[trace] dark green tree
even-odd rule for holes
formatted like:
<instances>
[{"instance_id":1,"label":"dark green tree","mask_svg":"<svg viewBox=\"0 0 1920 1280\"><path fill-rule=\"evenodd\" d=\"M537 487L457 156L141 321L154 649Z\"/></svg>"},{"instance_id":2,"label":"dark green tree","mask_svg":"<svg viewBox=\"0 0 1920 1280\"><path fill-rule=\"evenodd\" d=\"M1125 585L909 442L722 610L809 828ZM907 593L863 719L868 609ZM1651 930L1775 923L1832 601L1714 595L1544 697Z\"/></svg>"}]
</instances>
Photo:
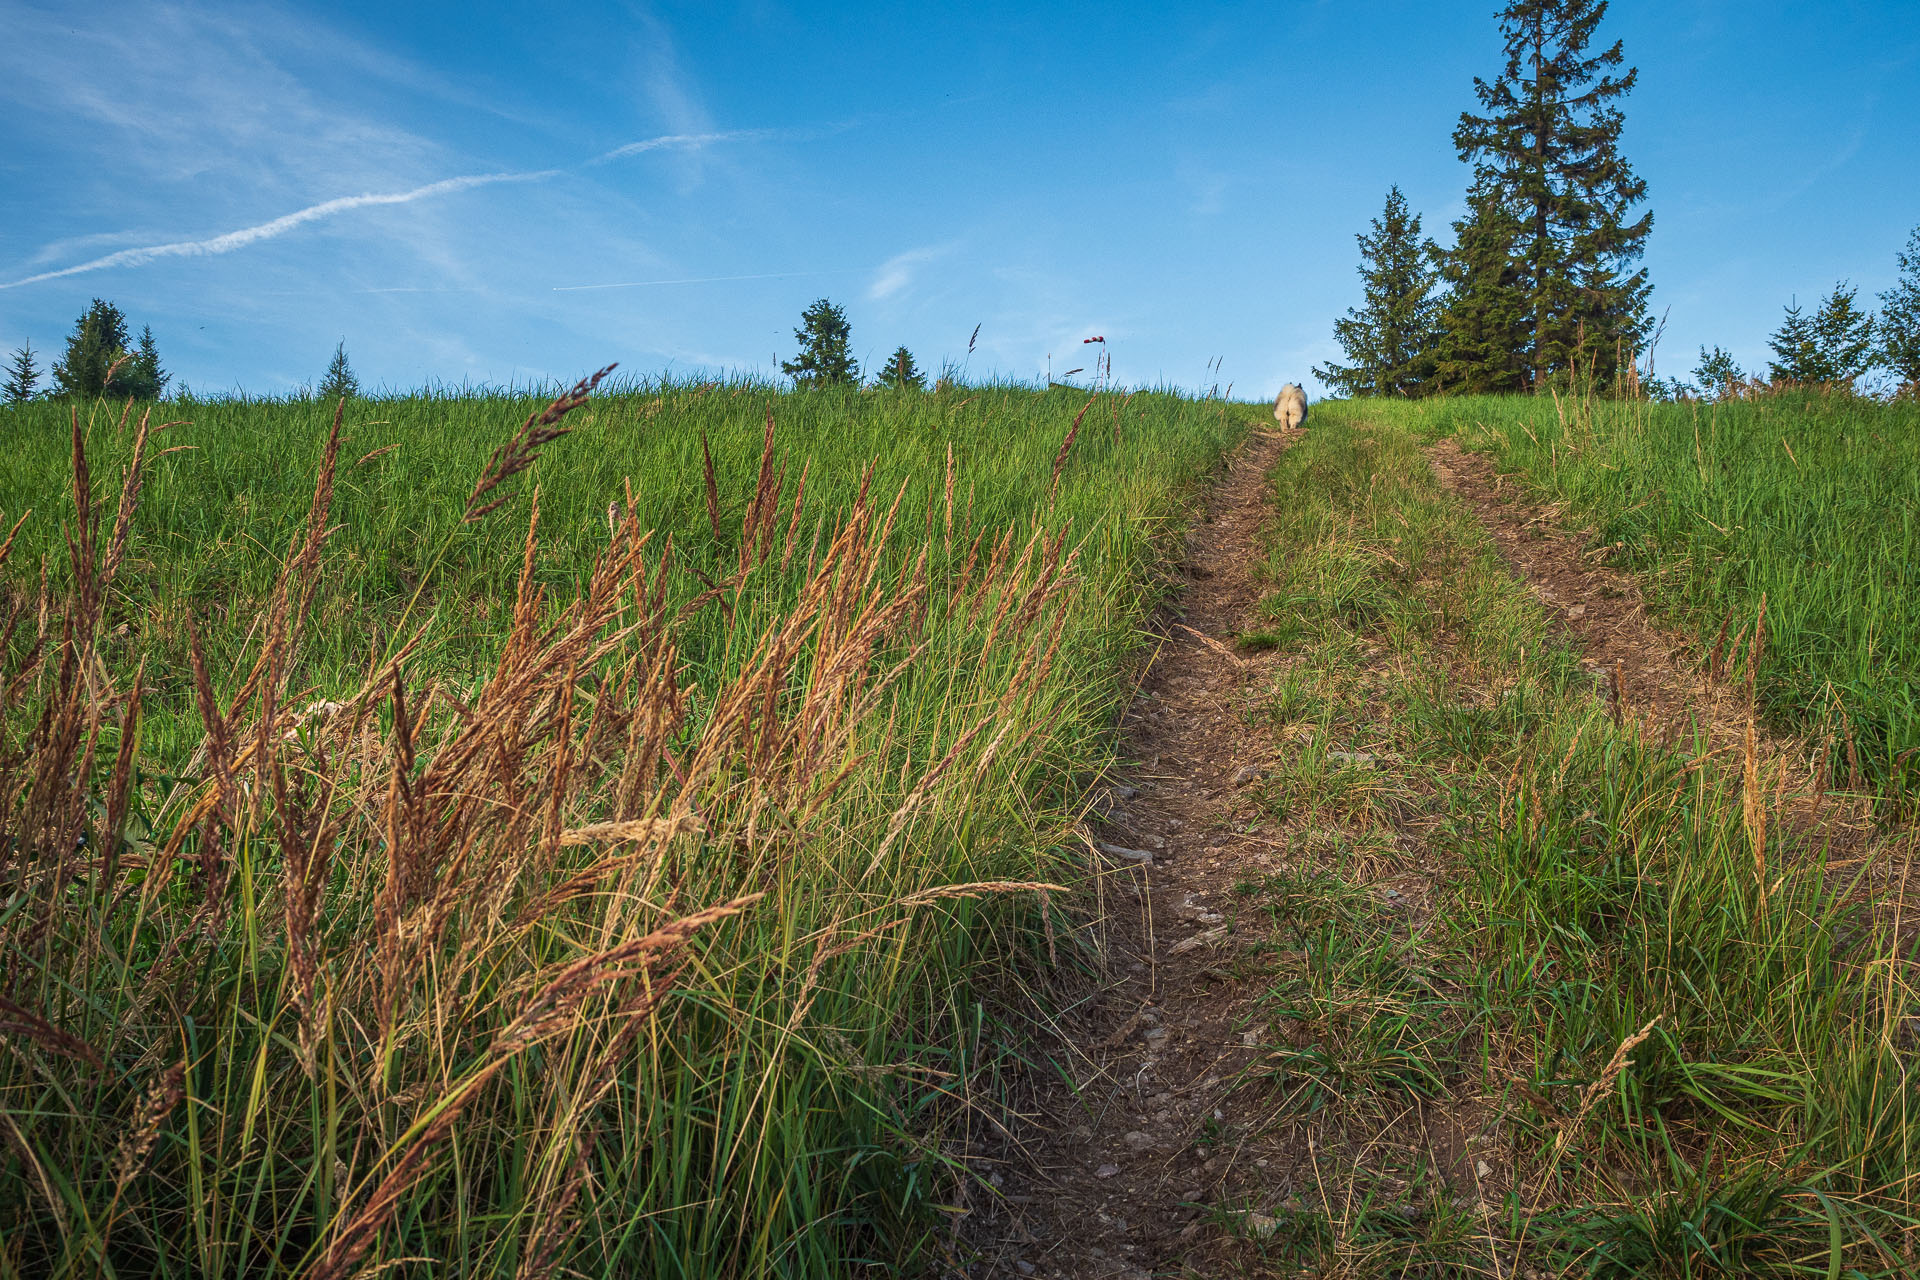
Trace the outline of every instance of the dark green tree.
<instances>
[{"instance_id":1,"label":"dark green tree","mask_svg":"<svg viewBox=\"0 0 1920 1280\"><path fill-rule=\"evenodd\" d=\"M1474 165L1475 183L1493 193L1518 225L1513 248L1527 329L1520 356L1536 391L1558 374L1591 371L1609 383L1624 369L1650 330L1647 272L1630 266L1641 257L1653 223L1650 211L1628 220L1647 190L1619 150L1624 120L1618 103L1635 85L1637 69L1613 74L1624 62L1621 41L1591 56L1586 50L1608 7L1607 0L1512 0L1498 16L1508 63L1494 83L1475 79L1475 93L1484 114L1464 112L1452 138L1461 157Z\"/></svg>"},{"instance_id":2,"label":"dark green tree","mask_svg":"<svg viewBox=\"0 0 1920 1280\"><path fill-rule=\"evenodd\" d=\"M22 404L34 397L41 372L34 358L30 340L13 354L4 385L0 390L9 405Z\"/></svg>"},{"instance_id":3,"label":"dark green tree","mask_svg":"<svg viewBox=\"0 0 1920 1280\"><path fill-rule=\"evenodd\" d=\"M795 336L802 347L794 361L781 361L782 371L795 379L797 385L806 386L858 383L860 372L850 352L850 325L841 309L823 297L804 310L802 327L795 330Z\"/></svg>"},{"instance_id":4,"label":"dark green tree","mask_svg":"<svg viewBox=\"0 0 1920 1280\"><path fill-rule=\"evenodd\" d=\"M120 393L142 400L157 400L162 396L171 377L161 366L150 326L143 326L141 337L124 370L124 387Z\"/></svg>"},{"instance_id":5,"label":"dark green tree","mask_svg":"<svg viewBox=\"0 0 1920 1280\"><path fill-rule=\"evenodd\" d=\"M924 374L917 366L910 351L903 344L890 356L877 377L877 385L898 389L923 390L925 385Z\"/></svg>"},{"instance_id":6,"label":"dark green tree","mask_svg":"<svg viewBox=\"0 0 1920 1280\"><path fill-rule=\"evenodd\" d=\"M1874 357L1873 316L1860 311L1855 304L1856 291L1840 281L1812 317L1807 317L1794 299L1786 309L1783 324L1768 340L1777 358L1770 362L1770 375L1774 381L1802 384L1850 383L1871 366Z\"/></svg>"},{"instance_id":7,"label":"dark green tree","mask_svg":"<svg viewBox=\"0 0 1920 1280\"><path fill-rule=\"evenodd\" d=\"M1823 380L1816 376L1820 363L1811 319L1804 314L1795 297L1786 307L1782 326L1769 337L1769 344L1776 358L1769 363L1769 375L1772 381L1795 383Z\"/></svg>"},{"instance_id":8,"label":"dark green tree","mask_svg":"<svg viewBox=\"0 0 1920 1280\"><path fill-rule=\"evenodd\" d=\"M1694 379L1702 393L1712 398L1718 398L1728 394L1731 389L1746 380L1746 375L1731 353L1716 345L1710 352L1704 345L1700 347L1700 361L1693 372Z\"/></svg>"},{"instance_id":9,"label":"dark green tree","mask_svg":"<svg viewBox=\"0 0 1920 1280\"><path fill-rule=\"evenodd\" d=\"M350 398L359 395L359 382L350 367L343 338L337 346L324 378L318 389L318 398L330 402L338 402L342 397Z\"/></svg>"},{"instance_id":10,"label":"dark green tree","mask_svg":"<svg viewBox=\"0 0 1920 1280\"><path fill-rule=\"evenodd\" d=\"M73 333L68 337L65 356L52 367L52 374L60 395L90 397L106 394L117 397L129 394L129 336L125 315L111 303L95 298L77 322ZM111 384L107 376L117 363Z\"/></svg>"},{"instance_id":11,"label":"dark green tree","mask_svg":"<svg viewBox=\"0 0 1920 1280\"><path fill-rule=\"evenodd\" d=\"M1477 182L1468 195L1468 215L1454 224L1455 246L1439 255L1439 270L1446 287L1441 303L1434 366L1435 390L1455 394L1503 394L1524 391L1530 383L1525 357L1530 326L1522 286L1522 268L1515 256L1519 225L1490 182Z\"/></svg>"},{"instance_id":12,"label":"dark green tree","mask_svg":"<svg viewBox=\"0 0 1920 1280\"><path fill-rule=\"evenodd\" d=\"M1372 220L1373 234L1356 234L1362 258L1359 270L1363 283L1363 304L1334 322L1334 335L1346 354L1348 365L1330 363L1313 369L1315 378L1344 394L1356 396L1417 395L1431 389L1440 306L1436 297L1435 246L1421 235L1421 216L1411 211L1397 184L1388 191L1382 216Z\"/></svg>"},{"instance_id":13,"label":"dark green tree","mask_svg":"<svg viewBox=\"0 0 1920 1280\"><path fill-rule=\"evenodd\" d=\"M1845 281L1838 283L1822 305L1813 322L1817 344L1823 358L1832 372L1831 381L1851 382L1872 368L1879 356L1874 315L1860 309L1856 304L1857 288L1849 287Z\"/></svg>"},{"instance_id":14,"label":"dark green tree","mask_svg":"<svg viewBox=\"0 0 1920 1280\"><path fill-rule=\"evenodd\" d=\"M1920 391L1920 226L1915 226L1904 250L1895 255L1901 272L1892 288L1879 295L1881 310L1878 324L1881 340L1880 361L1890 368L1905 388Z\"/></svg>"}]
</instances>

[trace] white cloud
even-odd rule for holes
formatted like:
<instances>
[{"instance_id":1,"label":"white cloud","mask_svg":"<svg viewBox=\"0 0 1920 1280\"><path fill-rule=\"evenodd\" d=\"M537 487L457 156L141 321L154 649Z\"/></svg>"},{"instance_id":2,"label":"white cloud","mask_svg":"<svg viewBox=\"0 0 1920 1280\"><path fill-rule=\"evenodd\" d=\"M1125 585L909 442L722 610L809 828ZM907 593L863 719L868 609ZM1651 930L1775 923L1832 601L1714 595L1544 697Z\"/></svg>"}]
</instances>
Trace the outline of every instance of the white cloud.
<instances>
[{"instance_id":1,"label":"white cloud","mask_svg":"<svg viewBox=\"0 0 1920 1280\"><path fill-rule=\"evenodd\" d=\"M0 289L11 289L48 280L115 267L135 267L166 258L220 255L277 236L306 224L362 207L406 204L421 199L499 183L539 181L559 175L558 169L532 172L481 174L443 180L407 191L342 197L312 205L269 221L197 241L183 241L125 249L89 261L0 284Z\"/></svg>"},{"instance_id":2,"label":"white cloud","mask_svg":"<svg viewBox=\"0 0 1920 1280\"><path fill-rule=\"evenodd\" d=\"M879 267L867 291L868 300L881 301L900 293L912 284L919 268L951 252L955 245L937 245L908 250L889 259Z\"/></svg>"}]
</instances>

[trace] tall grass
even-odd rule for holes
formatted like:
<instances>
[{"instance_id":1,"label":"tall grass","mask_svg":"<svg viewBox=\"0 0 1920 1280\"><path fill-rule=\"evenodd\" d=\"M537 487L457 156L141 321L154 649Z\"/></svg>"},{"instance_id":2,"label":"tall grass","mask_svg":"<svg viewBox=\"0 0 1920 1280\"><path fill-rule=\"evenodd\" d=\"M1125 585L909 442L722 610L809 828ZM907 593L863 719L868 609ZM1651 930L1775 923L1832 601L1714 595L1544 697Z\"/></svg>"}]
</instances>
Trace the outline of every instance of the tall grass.
<instances>
[{"instance_id":1,"label":"tall grass","mask_svg":"<svg viewBox=\"0 0 1920 1280\"><path fill-rule=\"evenodd\" d=\"M0 419L12 456L0 505L35 509L4 554L5 743L0 744L0 1270L10 1275L347 1276L370 1266L460 1275L803 1275L926 1262L939 1252L937 1197L963 1175L942 1144L965 1114L991 1009L1018 994L1007 975L1058 940L1051 891L1076 871L1064 844L1075 787L1104 761L1106 724L1166 519L1244 423L1245 413L1163 397L1102 398L1055 464L1080 399L1016 393L769 398L760 387L668 387L584 401L585 385L553 404L432 398L354 404L340 417L301 405L197 405L191 427L40 406Z\"/></svg>"},{"instance_id":2,"label":"tall grass","mask_svg":"<svg viewBox=\"0 0 1920 1280\"><path fill-rule=\"evenodd\" d=\"M1102 396L1082 425L1057 494L1050 494L1053 461L1085 394L986 387L917 395L827 390L781 396L764 385L743 382L614 385L567 420L573 431L540 464L543 550L534 573L549 591L577 590L608 537L608 507L632 497L643 526L672 541L685 594L730 575L737 561L742 509L753 493L769 407L776 416L789 493L804 479L811 518L844 509L864 483L890 499L906 483L900 515L925 536L930 502L943 511L952 474L956 519L999 530L1042 513L1050 527L1078 529L1092 584L1122 610L1139 604L1135 577L1171 487L1193 477L1246 414L1166 395ZM353 685L425 617L435 623L416 648L413 670L470 681L484 671L508 625L531 489L524 485L485 522L461 525L470 490L508 425L546 404L545 398L499 395L469 399L439 395L351 401L345 418L330 538L294 680L324 696ZM101 641L110 664L139 653L149 657L150 749L179 755L197 744L182 619L194 609L215 670L241 662L252 614L270 597L284 550L306 517L313 470L334 408L314 402L219 401L155 407L154 422L188 419L155 435L113 626ZM66 406L46 402L0 412L9 465L0 469L0 513L10 522L33 510L15 546L11 581L30 584L45 565L57 578L65 555L57 508L70 456ZM123 406L98 405L81 417L96 474L119 475L133 437ZM697 621L689 662L717 660L718 612ZM957 570L967 547L952 548L942 513L929 572ZM711 456L719 509L710 512L705 458Z\"/></svg>"},{"instance_id":3,"label":"tall grass","mask_svg":"<svg viewBox=\"0 0 1920 1280\"><path fill-rule=\"evenodd\" d=\"M1764 597L1766 642L1756 676L1763 709L1775 727L1807 733L1830 728L1852 744L1834 756L1843 781L1900 798L1909 810L1920 796L1920 406L1810 391L1785 391L1753 398L1669 405L1589 399L1452 399L1400 411L1429 431L1457 432L1467 447L1491 450L1502 469L1521 472L1539 493L1562 503L1625 563L1647 574L1654 601L1710 648L1718 635L1752 631Z\"/></svg>"}]
</instances>

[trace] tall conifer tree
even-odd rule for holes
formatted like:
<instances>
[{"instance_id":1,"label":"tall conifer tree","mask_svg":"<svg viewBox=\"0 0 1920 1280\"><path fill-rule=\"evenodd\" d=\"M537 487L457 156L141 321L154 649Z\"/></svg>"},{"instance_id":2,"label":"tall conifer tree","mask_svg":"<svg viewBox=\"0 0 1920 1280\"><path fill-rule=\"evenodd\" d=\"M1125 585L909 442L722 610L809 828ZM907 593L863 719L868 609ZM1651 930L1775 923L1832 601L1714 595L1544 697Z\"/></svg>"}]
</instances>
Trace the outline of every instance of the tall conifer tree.
<instances>
[{"instance_id":1,"label":"tall conifer tree","mask_svg":"<svg viewBox=\"0 0 1920 1280\"><path fill-rule=\"evenodd\" d=\"M123 383L122 393L143 400L158 400L173 376L162 368L150 326L143 326L139 341L123 371L123 377L116 380Z\"/></svg>"},{"instance_id":2,"label":"tall conifer tree","mask_svg":"<svg viewBox=\"0 0 1920 1280\"><path fill-rule=\"evenodd\" d=\"M924 390L925 379L909 349L902 344L886 361L876 379L877 385L902 390Z\"/></svg>"},{"instance_id":3,"label":"tall conifer tree","mask_svg":"<svg viewBox=\"0 0 1920 1280\"><path fill-rule=\"evenodd\" d=\"M1439 307L1435 297L1434 245L1422 237L1420 215L1411 211L1397 184L1388 192L1382 216L1372 220L1373 234L1356 234L1362 256L1363 304L1335 322L1334 332L1350 363L1315 367L1314 376L1347 396L1418 395L1430 390Z\"/></svg>"},{"instance_id":4,"label":"tall conifer tree","mask_svg":"<svg viewBox=\"0 0 1920 1280\"><path fill-rule=\"evenodd\" d=\"M1837 284L1814 318L1814 328L1819 348L1829 368L1831 381L1849 383L1867 372L1877 361L1880 355L1875 339L1876 322L1872 314L1861 310L1856 304L1857 290L1843 281Z\"/></svg>"},{"instance_id":5,"label":"tall conifer tree","mask_svg":"<svg viewBox=\"0 0 1920 1280\"><path fill-rule=\"evenodd\" d=\"M1776 358L1769 362L1769 376L1772 381L1794 383L1819 381L1820 364L1812 321L1798 304L1796 296L1786 307L1782 326L1769 337L1769 344Z\"/></svg>"},{"instance_id":6,"label":"tall conifer tree","mask_svg":"<svg viewBox=\"0 0 1920 1280\"><path fill-rule=\"evenodd\" d=\"M1453 139L1461 157L1475 166L1475 185L1493 194L1518 227L1513 249L1528 327L1521 357L1534 389L1575 367L1611 380L1621 359L1636 351L1650 329L1647 272L1629 269L1641 256L1653 222L1650 211L1628 220L1647 189L1620 152L1621 100L1635 85L1637 69L1613 74L1624 62L1621 41L1592 56L1586 50L1607 8L1607 0L1512 0L1499 16L1508 63L1494 83L1475 79L1475 94L1485 114L1463 113Z\"/></svg>"},{"instance_id":7,"label":"tall conifer tree","mask_svg":"<svg viewBox=\"0 0 1920 1280\"><path fill-rule=\"evenodd\" d=\"M360 385L356 376L351 369L342 337L339 343L317 392L318 399L335 403L343 397L353 397L359 395Z\"/></svg>"},{"instance_id":8,"label":"tall conifer tree","mask_svg":"<svg viewBox=\"0 0 1920 1280\"><path fill-rule=\"evenodd\" d=\"M76 323L74 331L68 338L64 357L53 366L52 374L61 395L91 397L105 394L117 397L129 394L128 376L130 360L121 362L128 354L129 335L125 315L113 304L96 297ZM108 373L117 364L113 379L109 384Z\"/></svg>"},{"instance_id":9,"label":"tall conifer tree","mask_svg":"<svg viewBox=\"0 0 1920 1280\"><path fill-rule=\"evenodd\" d=\"M1454 224L1455 246L1439 256L1440 273L1446 287L1440 310L1440 332L1435 351L1435 390L1457 394L1504 394L1522 392L1530 385L1525 355L1530 331L1521 266L1515 256L1520 226L1489 183L1478 182L1468 194L1468 215Z\"/></svg>"},{"instance_id":10,"label":"tall conifer tree","mask_svg":"<svg viewBox=\"0 0 1920 1280\"><path fill-rule=\"evenodd\" d=\"M858 383L860 371L850 349L850 324L841 308L822 297L804 310L802 317L803 325L794 331L802 349L793 361L781 361L781 369L801 386Z\"/></svg>"},{"instance_id":11,"label":"tall conifer tree","mask_svg":"<svg viewBox=\"0 0 1920 1280\"><path fill-rule=\"evenodd\" d=\"M1859 310L1855 303L1857 290L1839 282L1812 317L1806 316L1795 301L1787 307L1782 327L1768 339L1777 358L1770 362L1770 376L1777 381L1808 384L1850 383L1872 365L1876 355L1873 317Z\"/></svg>"}]
</instances>

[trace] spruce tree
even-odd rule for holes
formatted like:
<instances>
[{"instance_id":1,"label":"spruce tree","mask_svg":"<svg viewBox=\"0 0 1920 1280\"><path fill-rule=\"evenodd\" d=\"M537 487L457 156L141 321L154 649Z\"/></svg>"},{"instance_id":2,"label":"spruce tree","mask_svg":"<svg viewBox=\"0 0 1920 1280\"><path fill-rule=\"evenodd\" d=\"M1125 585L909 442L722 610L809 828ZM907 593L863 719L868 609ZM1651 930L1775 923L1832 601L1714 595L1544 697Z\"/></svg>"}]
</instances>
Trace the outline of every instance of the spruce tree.
<instances>
[{"instance_id":1,"label":"spruce tree","mask_svg":"<svg viewBox=\"0 0 1920 1280\"><path fill-rule=\"evenodd\" d=\"M150 326L143 326L142 334L130 360L122 369L123 376L115 379L123 388L120 393L142 400L156 400L161 397L171 377L161 366Z\"/></svg>"},{"instance_id":2,"label":"spruce tree","mask_svg":"<svg viewBox=\"0 0 1920 1280\"><path fill-rule=\"evenodd\" d=\"M1506 394L1526 390L1530 378L1525 360L1529 330L1520 265L1514 255L1520 227L1490 182L1477 182L1468 195L1468 216L1454 223L1455 246L1439 255L1439 271L1447 289L1441 300L1434 373L1435 390L1455 394Z\"/></svg>"},{"instance_id":3,"label":"spruce tree","mask_svg":"<svg viewBox=\"0 0 1920 1280\"><path fill-rule=\"evenodd\" d=\"M1769 337L1769 345L1777 358L1769 362L1769 376L1772 381L1790 383L1814 382L1824 380L1817 376L1821 366L1816 346L1812 321L1798 304L1796 296L1786 307L1782 326Z\"/></svg>"},{"instance_id":4,"label":"spruce tree","mask_svg":"<svg viewBox=\"0 0 1920 1280\"><path fill-rule=\"evenodd\" d=\"M1893 371L1905 390L1920 394L1920 227L1916 225L1904 250L1895 255L1901 272L1893 286L1879 296L1881 307L1879 326L1881 341L1880 360Z\"/></svg>"},{"instance_id":5,"label":"spruce tree","mask_svg":"<svg viewBox=\"0 0 1920 1280\"><path fill-rule=\"evenodd\" d=\"M823 297L804 310L801 327L793 331L802 348L794 361L781 361L781 369L801 386L809 386L858 383L860 374L850 350L850 325L841 309Z\"/></svg>"},{"instance_id":6,"label":"spruce tree","mask_svg":"<svg viewBox=\"0 0 1920 1280\"><path fill-rule=\"evenodd\" d=\"M6 381L0 391L9 405L18 405L33 399L41 372L34 359L35 354L29 340L24 346L14 352L8 369Z\"/></svg>"},{"instance_id":7,"label":"spruce tree","mask_svg":"<svg viewBox=\"0 0 1920 1280\"><path fill-rule=\"evenodd\" d=\"M131 360L121 363L110 385L108 371L128 353L129 337L125 315L111 303L95 298L77 322L73 333L68 337L65 356L53 366L52 373L60 395L90 397L106 394L117 397L129 394L127 382Z\"/></svg>"},{"instance_id":8,"label":"spruce tree","mask_svg":"<svg viewBox=\"0 0 1920 1280\"><path fill-rule=\"evenodd\" d=\"M1875 364L1879 354L1875 340L1875 322L1872 314L1861 311L1856 304L1857 288L1849 287L1844 281L1837 284L1814 317L1813 325L1817 346L1829 376L1824 381L1851 383Z\"/></svg>"},{"instance_id":9,"label":"spruce tree","mask_svg":"<svg viewBox=\"0 0 1920 1280\"><path fill-rule=\"evenodd\" d=\"M1592 370L1609 383L1643 340L1651 327L1646 269L1628 270L1641 256L1653 222L1650 211L1629 222L1632 207L1645 199L1646 186L1619 151L1623 117L1618 103L1635 85L1637 69L1612 74L1624 61L1621 41L1592 56L1586 49L1607 9L1607 0L1512 0L1499 16L1508 63L1494 83L1475 78L1475 94L1485 114L1463 113L1453 139L1461 158L1474 165L1475 183L1493 193L1518 224L1513 249L1527 328L1520 358L1536 391L1558 373Z\"/></svg>"},{"instance_id":10,"label":"spruce tree","mask_svg":"<svg viewBox=\"0 0 1920 1280\"><path fill-rule=\"evenodd\" d=\"M877 385L897 389L923 390L925 385L924 375L918 368L910 351L902 344L888 359L877 378Z\"/></svg>"},{"instance_id":11,"label":"spruce tree","mask_svg":"<svg viewBox=\"0 0 1920 1280\"><path fill-rule=\"evenodd\" d=\"M359 382L350 367L344 347L344 339L341 339L331 360L323 380L318 389L318 398L330 402L337 402L344 397L349 398L359 395Z\"/></svg>"},{"instance_id":12,"label":"spruce tree","mask_svg":"<svg viewBox=\"0 0 1920 1280\"><path fill-rule=\"evenodd\" d=\"M1786 309L1783 325L1768 340L1777 358L1769 364L1772 380L1798 384L1850 383L1872 365L1875 355L1873 316L1860 311L1855 304L1857 290L1840 281L1812 317L1806 316L1795 300Z\"/></svg>"},{"instance_id":13,"label":"spruce tree","mask_svg":"<svg viewBox=\"0 0 1920 1280\"><path fill-rule=\"evenodd\" d=\"M1363 305L1335 321L1334 332L1350 363L1318 366L1312 372L1322 383L1348 396L1419 395L1431 388L1439 314L1434 266L1435 246L1421 236L1421 216L1411 211L1397 184L1388 191L1382 216L1372 220L1373 234L1356 234L1362 257Z\"/></svg>"}]
</instances>

